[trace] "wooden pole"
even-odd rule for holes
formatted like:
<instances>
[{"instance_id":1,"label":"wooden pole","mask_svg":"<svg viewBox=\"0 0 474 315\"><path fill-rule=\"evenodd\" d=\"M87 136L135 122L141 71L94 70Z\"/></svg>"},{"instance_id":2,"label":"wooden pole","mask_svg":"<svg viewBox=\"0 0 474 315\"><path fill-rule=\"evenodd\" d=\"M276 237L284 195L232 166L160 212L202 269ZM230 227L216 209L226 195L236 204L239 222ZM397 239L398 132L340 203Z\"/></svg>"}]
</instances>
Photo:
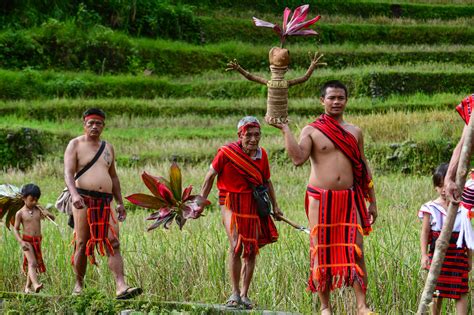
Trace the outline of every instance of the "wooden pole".
<instances>
[{"instance_id":1,"label":"wooden pole","mask_svg":"<svg viewBox=\"0 0 474 315\"><path fill-rule=\"evenodd\" d=\"M448 248L459 204L450 203L447 216L444 223L440 236L436 242L434 254L428 276L426 280L417 313L419 315L428 314L429 305L432 301L432 297L441 269L442 264L444 260L447 248ZM460 155L456 176L456 184L459 190L463 191L469 166L471 154L474 129L474 121L472 113L470 119Z\"/></svg>"},{"instance_id":2,"label":"wooden pole","mask_svg":"<svg viewBox=\"0 0 474 315\"><path fill-rule=\"evenodd\" d=\"M310 234L310 233L309 229L301 225L295 223L291 221L285 217L283 216L279 216L275 215L273 216L284 222L288 224L294 228L300 231L304 232L308 234Z\"/></svg>"}]
</instances>

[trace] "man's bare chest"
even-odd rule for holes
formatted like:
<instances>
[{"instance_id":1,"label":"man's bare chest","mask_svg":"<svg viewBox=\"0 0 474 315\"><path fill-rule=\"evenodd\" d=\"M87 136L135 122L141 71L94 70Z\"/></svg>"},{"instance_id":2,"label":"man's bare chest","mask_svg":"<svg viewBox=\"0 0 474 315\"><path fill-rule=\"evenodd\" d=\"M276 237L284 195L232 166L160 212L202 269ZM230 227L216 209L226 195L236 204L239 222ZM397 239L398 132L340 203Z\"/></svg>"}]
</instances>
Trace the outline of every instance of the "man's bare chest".
<instances>
[{"instance_id":1,"label":"man's bare chest","mask_svg":"<svg viewBox=\"0 0 474 315\"><path fill-rule=\"evenodd\" d=\"M338 146L334 144L334 143L331 139L321 132L322 131L317 130L313 135L313 146L315 151L320 154L329 154L340 150ZM355 137L350 131L346 130L347 133Z\"/></svg>"},{"instance_id":2,"label":"man's bare chest","mask_svg":"<svg viewBox=\"0 0 474 315\"><path fill-rule=\"evenodd\" d=\"M78 169L80 169L87 165L91 161L92 161L98 152L100 147L85 146L81 146L83 147L78 147L77 154L76 156L77 160ZM102 167L109 168L112 163L113 157L107 145L94 164L94 167Z\"/></svg>"}]
</instances>

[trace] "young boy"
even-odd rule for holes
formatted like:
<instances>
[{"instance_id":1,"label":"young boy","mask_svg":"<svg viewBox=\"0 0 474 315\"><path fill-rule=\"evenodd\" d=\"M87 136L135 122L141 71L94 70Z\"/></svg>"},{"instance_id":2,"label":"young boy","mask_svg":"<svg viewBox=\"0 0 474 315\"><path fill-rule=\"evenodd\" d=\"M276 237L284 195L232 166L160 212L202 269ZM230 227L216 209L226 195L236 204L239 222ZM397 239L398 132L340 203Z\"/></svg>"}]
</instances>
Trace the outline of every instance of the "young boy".
<instances>
[{"instance_id":1,"label":"young boy","mask_svg":"<svg viewBox=\"0 0 474 315\"><path fill-rule=\"evenodd\" d=\"M54 216L45 210L39 208L37 204L41 194L40 188L33 184L28 184L23 186L21 192L22 198L25 204L17 213L15 217L14 233L24 252L23 270L27 275L27 280L25 288L25 293L37 293L43 288L43 284L39 283L37 273L41 273L46 271L41 252L41 220L47 216L54 221ZM23 235L20 237L20 225L23 225Z\"/></svg>"},{"instance_id":2,"label":"young boy","mask_svg":"<svg viewBox=\"0 0 474 315\"><path fill-rule=\"evenodd\" d=\"M468 239L472 234L472 228L469 218L467 209L460 204L456 217L449 245L437 284L435 289L432 310L433 314L440 314L442 306L442 298L451 298L456 299L456 314L467 314L468 310L468 294L469 290L468 286L469 276L468 274L472 267L472 261L471 250L466 246L472 242ZM444 188L444 181L449 164L445 163L438 166L433 175L433 183L438 196L435 200L425 203L418 212L418 216L422 221L422 227L420 239L421 249L421 264L424 269L429 269L435 248L435 243L440 234L446 216L449 203L446 197L446 192Z\"/></svg>"}]
</instances>

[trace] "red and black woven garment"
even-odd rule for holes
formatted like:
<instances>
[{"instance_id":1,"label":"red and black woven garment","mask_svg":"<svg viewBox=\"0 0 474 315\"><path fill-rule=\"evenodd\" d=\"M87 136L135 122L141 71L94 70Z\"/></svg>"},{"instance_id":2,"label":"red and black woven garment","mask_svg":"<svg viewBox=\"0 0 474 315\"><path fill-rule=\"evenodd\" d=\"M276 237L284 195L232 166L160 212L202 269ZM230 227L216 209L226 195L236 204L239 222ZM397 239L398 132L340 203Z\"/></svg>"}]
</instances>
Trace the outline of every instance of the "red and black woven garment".
<instances>
[{"instance_id":1,"label":"red and black woven garment","mask_svg":"<svg viewBox=\"0 0 474 315\"><path fill-rule=\"evenodd\" d=\"M351 189L334 191L321 189L308 185L305 203L307 214L309 205L309 196L319 201L318 222L312 229L310 239L310 275L308 283L308 289L313 292L317 292L339 288L343 286L351 286L357 280L365 292L366 286L363 280L364 273L362 269L356 262L356 256L361 257L362 253L360 247L356 244L357 230L362 234L362 228L357 222L357 211L355 205L354 193Z\"/></svg>"},{"instance_id":2,"label":"red and black woven garment","mask_svg":"<svg viewBox=\"0 0 474 315\"><path fill-rule=\"evenodd\" d=\"M433 297L440 297L458 299L464 294L469 293L469 285L468 287L469 278L468 274L469 272L467 251L467 247L463 245L463 248L457 248L456 243L459 233L453 231L446 254L436 286ZM430 249L429 254L430 264L433 257L435 247L435 243L441 232L431 231L430 234Z\"/></svg>"},{"instance_id":3,"label":"red and black woven garment","mask_svg":"<svg viewBox=\"0 0 474 315\"><path fill-rule=\"evenodd\" d=\"M368 174L367 168L362 158L357 139L352 134L348 132L332 117L326 114L322 114L316 121L310 124L310 125L323 133L327 138L331 140L336 147L351 161L354 179L354 183L355 199L357 208L361 217L361 223L364 231L364 235L368 235L371 230L370 217L368 213L364 198L368 197L369 186L370 178Z\"/></svg>"},{"instance_id":4,"label":"red and black woven garment","mask_svg":"<svg viewBox=\"0 0 474 315\"><path fill-rule=\"evenodd\" d=\"M113 228L110 223L110 218L115 221L110 205L113 199L113 194L107 193L78 189L79 194L82 196L87 208L87 219L90 230L90 238L86 245L86 256L88 256L91 263L96 265L96 261L94 253L94 248L102 256L106 256L106 248L110 255L114 256L114 250L110 240L117 239L118 238ZM109 238L109 230L113 237ZM72 264L74 264L74 253L72 259Z\"/></svg>"},{"instance_id":5,"label":"red and black woven garment","mask_svg":"<svg viewBox=\"0 0 474 315\"><path fill-rule=\"evenodd\" d=\"M219 197L219 202L222 206L224 204L228 209L232 211L231 227L231 232L236 232L238 236L235 252L239 252L243 245L243 257L247 257L258 253L260 248L267 244L276 242L278 238L278 232L271 216L261 217L257 214L257 205L255 200L252 195L252 192L244 192L240 193L234 192L220 192ZM264 182L264 176L262 171L241 148L238 142L234 142L220 148L220 149L230 161L238 173L254 185L262 185Z\"/></svg>"},{"instance_id":6,"label":"red and black woven garment","mask_svg":"<svg viewBox=\"0 0 474 315\"><path fill-rule=\"evenodd\" d=\"M36 266L36 272L38 273L42 273L46 272L46 267L45 267L42 255L41 246L42 237L41 236L37 236L35 237L23 234L22 237L23 241L27 242L31 244L33 248L33 252L35 256L37 268ZM26 274L28 270L28 261L26 255L24 255L23 262L23 270Z\"/></svg>"}]
</instances>

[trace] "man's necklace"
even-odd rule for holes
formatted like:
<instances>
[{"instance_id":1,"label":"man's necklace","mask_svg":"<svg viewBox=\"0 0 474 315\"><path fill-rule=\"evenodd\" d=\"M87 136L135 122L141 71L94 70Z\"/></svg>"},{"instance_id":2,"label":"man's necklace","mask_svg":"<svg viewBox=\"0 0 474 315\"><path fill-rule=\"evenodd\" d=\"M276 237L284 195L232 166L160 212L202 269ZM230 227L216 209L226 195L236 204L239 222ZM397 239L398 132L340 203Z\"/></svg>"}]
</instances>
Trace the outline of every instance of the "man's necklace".
<instances>
[{"instance_id":1,"label":"man's necklace","mask_svg":"<svg viewBox=\"0 0 474 315\"><path fill-rule=\"evenodd\" d=\"M33 210L28 210L28 212L30 215L30 217L33 217Z\"/></svg>"}]
</instances>

